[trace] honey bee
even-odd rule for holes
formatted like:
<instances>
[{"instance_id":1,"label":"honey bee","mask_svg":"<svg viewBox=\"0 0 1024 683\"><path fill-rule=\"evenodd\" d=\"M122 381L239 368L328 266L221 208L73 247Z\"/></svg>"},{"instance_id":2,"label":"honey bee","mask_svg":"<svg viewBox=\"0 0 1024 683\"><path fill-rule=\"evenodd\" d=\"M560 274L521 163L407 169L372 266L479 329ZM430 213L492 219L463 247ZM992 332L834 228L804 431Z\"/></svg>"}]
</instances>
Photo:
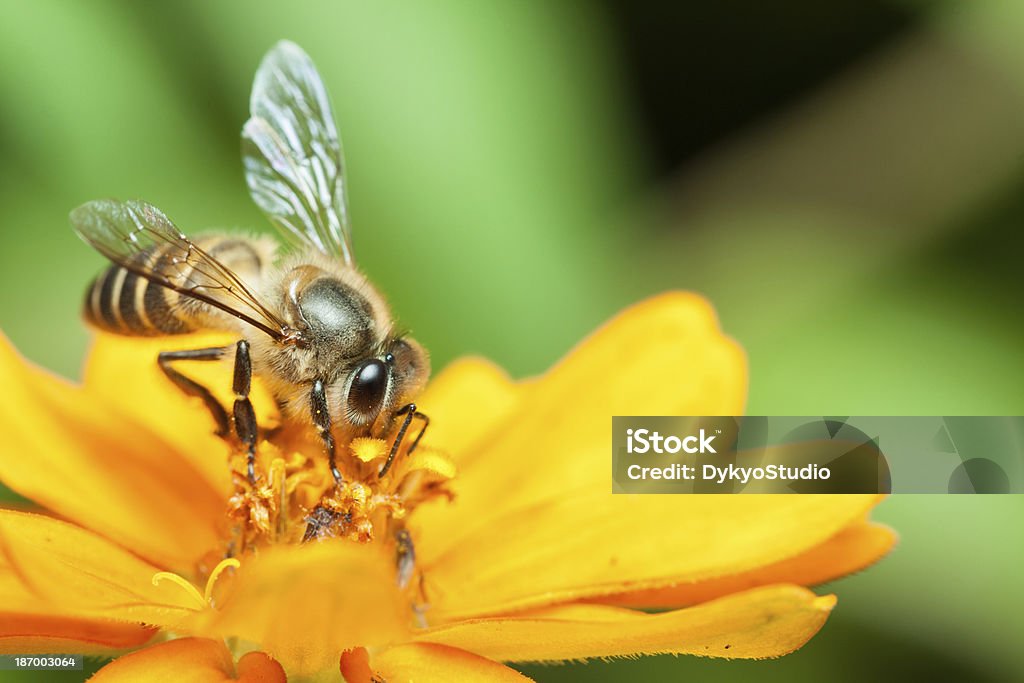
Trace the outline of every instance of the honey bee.
<instances>
[{"instance_id":1,"label":"honey bee","mask_svg":"<svg viewBox=\"0 0 1024 683\"><path fill-rule=\"evenodd\" d=\"M168 379L187 394L203 400L223 437L234 435L247 452L247 478L256 484L255 454L258 428L249 395L253 373L267 383L286 420L305 422L318 430L335 482L345 483L336 463L336 433L345 441L360 435L383 437L399 428L378 476L387 474L413 419L422 425L407 452L414 450L430 421L413 402L426 383L430 371L427 353L416 341L397 332L385 300L356 266L352 249L341 147L325 86L310 58L295 43L280 42L264 57L256 74L250 101L251 116L242 129L242 158L250 196L294 249L280 258L275 240L218 234L190 240L158 209L142 201L97 200L80 206L71 213L72 226L81 238L114 263L88 287L83 316L95 327L114 333L135 336L175 335L206 329L234 332L240 339L232 346L162 352L156 361ZM183 361L217 361L234 352L233 390L235 398L230 415L209 390L177 369Z\"/></svg>"}]
</instances>

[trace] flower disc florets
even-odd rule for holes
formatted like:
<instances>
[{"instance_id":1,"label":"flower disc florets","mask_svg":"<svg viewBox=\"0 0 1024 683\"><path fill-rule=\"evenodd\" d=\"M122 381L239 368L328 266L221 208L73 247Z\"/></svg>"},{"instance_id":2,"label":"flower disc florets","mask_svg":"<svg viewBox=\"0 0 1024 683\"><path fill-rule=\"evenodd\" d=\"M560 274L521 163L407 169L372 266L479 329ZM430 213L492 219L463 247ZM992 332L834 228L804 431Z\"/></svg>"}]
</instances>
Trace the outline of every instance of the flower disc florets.
<instances>
[{"instance_id":1,"label":"flower disc florets","mask_svg":"<svg viewBox=\"0 0 1024 683\"><path fill-rule=\"evenodd\" d=\"M378 538L390 543L404 527L404 519L421 502L439 495L450 495L445 485L455 474L455 466L446 455L421 444L411 456L406 443L401 447L393 465L383 477L378 474L390 448L390 442L380 439L362 437L351 440L338 456L338 466L345 480L339 484L330 473L326 458L316 444L304 438L279 435L260 443L257 457L258 471L262 473L252 485L245 475L245 457L241 454L233 456L231 461L235 490L229 501L228 515L230 526L226 550L233 555L247 553L270 544L295 543L330 537L346 538L359 543L369 543Z\"/></svg>"}]
</instances>

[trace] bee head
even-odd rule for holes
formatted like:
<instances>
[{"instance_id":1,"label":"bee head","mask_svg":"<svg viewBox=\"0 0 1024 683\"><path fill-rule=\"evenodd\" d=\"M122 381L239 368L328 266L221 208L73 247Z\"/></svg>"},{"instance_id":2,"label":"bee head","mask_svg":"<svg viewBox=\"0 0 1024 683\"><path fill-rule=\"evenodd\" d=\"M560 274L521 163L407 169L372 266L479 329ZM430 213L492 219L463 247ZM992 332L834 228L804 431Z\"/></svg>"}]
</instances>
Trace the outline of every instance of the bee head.
<instances>
[{"instance_id":1,"label":"bee head","mask_svg":"<svg viewBox=\"0 0 1024 683\"><path fill-rule=\"evenodd\" d=\"M415 341L406 337L391 339L381 357L369 357L356 366L350 376L345 397L345 413L351 423L361 426L379 423L381 430L386 429L395 411L403 406L421 392L425 385L430 371L429 360L425 350Z\"/></svg>"},{"instance_id":2,"label":"bee head","mask_svg":"<svg viewBox=\"0 0 1024 683\"><path fill-rule=\"evenodd\" d=\"M383 300L367 282L353 272L345 273L345 279L308 265L301 265L290 271L285 283L288 317L302 332L309 359L306 375L309 379L322 379L333 386L335 416L357 427L368 427L373 432L387 430L395 411L413 399L423 388L429 375L429 361L425 350L411 338L392 335L390 315Z\"/></svg>"}]
</instances>

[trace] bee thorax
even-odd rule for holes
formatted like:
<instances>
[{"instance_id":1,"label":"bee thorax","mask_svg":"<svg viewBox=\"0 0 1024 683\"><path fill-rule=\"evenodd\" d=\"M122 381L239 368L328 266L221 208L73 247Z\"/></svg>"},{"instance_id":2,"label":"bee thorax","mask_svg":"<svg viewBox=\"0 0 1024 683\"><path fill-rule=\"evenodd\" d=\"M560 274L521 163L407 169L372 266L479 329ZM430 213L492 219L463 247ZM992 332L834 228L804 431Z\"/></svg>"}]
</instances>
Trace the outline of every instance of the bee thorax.
<instances>
[{"instance_id":1,"label":"bee thorax","mask_svg":"<svg viewBox=\"0 0 1024 683\"><path fill-rule=\"evenodd\" d=\"M340 359L355 358L365 355L374 343L374 319L370 303L354 288L334 278L324 277L313 282L298 295L298 307L300 315L308 330L309 344L318 354Z\"/></svg>"}]
</instances>

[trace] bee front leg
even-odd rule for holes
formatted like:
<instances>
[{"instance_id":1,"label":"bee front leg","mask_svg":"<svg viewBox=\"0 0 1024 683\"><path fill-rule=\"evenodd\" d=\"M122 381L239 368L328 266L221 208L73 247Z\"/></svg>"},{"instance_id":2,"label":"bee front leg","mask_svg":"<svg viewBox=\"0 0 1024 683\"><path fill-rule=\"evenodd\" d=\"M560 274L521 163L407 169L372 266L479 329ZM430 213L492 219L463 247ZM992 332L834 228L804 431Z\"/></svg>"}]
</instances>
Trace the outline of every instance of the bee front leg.
<instances>
[{"instance_id":1,"label":"bee front leg","mask_svg":"<svg viewBox=\"0 0 1024 683\"><path fill-rule=\"evenodd\" d=\"M344 483L344 479L337 467L336 460L336 445L331 429L332 424L326 394L326 390L322 380L315 380L310 397L312 421L317 428L324 443L327 453L330 470L335 480L336 484L340 486Z\"/></svg>"},{"instance_id":2,"label":"bee front leg","mask_svg":"<svg viewBox=\"0 0 1024 683\"><path fill-rule=\"evenodd\" d=\"M327 452L330 470L335 481L338 486L344 485L344 479L337 467L336 460L336 445L331 429L331 421L324 383L320 380L315 380L310 396L310 404L312 421L318 430ZM329 533L331 528L338 522L345 523L351 521L351 514L344 515L321 504L316 506L311 515L307 519L307 527L302 540L306 542L323 537Z\"/></svg>"},{"instance_id":3,"label":"bee front leg","mask_svg":"<svg viewBox=\"0 0 1024 683\"><path fill-rule=\"evenodd\" d=\"M251 387L252 369L248 342L241 340L236 344L233 384L235 399L233 409L234 426L237 437L245 445L247 452L247 475L250 484L256 484L255 457L257 434L257 426L255 414L249 395Z\"/></svg>"},{"instance_id":4,"label":"bee front leg","mask_svg":"<svg viewBox=\"0 0 1024 683\"><path fill-rule=\"evenodd\" d=\"M423 421L423 425L407 452L407 455L411 455L418 445L430 422L429 416L418 411L415 403L409 403L394 413L395 417L406 416L393 443L386 461L379 472L377 477L383 477L389 470L410 425L412 420L416 418Z\"/></svg>"}]
</instances>

